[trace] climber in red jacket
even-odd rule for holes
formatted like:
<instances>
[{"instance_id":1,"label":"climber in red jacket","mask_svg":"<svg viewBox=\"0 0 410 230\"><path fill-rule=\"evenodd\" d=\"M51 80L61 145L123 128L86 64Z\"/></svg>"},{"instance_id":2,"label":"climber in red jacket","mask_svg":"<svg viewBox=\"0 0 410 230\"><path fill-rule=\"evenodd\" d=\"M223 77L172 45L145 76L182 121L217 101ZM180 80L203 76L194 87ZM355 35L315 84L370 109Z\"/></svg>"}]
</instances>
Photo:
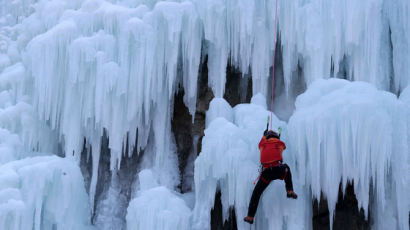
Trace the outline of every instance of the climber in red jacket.
<instances>
[{"instance_id":1,"label":"climber in red jacket","mask_svg":"<svg viewBox=\"0 0 410 230\"><path fill-rule=\"evenodd\" d=\"M280 140L280 136L275 132L271 130L268 131L266 130L259 144L260 154L260 160L262 167L262 171L259 177L259 179L253 191L248 210L248 215L243 220L251 224L253 223L260 197L271 181L277 179L284 180L288 198L297 199L297 194L293 190L292 178L290 169L288 165L282 163L282 152L286 147L285 143Z\"/></svg>"}]
</instances>

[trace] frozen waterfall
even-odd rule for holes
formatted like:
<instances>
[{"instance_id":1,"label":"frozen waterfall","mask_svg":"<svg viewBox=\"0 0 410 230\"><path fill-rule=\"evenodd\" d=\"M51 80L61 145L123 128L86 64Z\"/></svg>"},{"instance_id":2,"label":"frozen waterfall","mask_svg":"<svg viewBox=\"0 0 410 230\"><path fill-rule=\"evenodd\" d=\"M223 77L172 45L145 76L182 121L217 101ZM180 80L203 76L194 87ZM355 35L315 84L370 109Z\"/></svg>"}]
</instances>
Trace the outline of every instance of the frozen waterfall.
<instances>
[{"instance_id":1,"label":"frozen waterfall","mask_svg":"<svg viewBox=\"0 0 410 230\"><path fill-rule=\"evenodd\" d=\"M312 200L324 198L328 206L330 227L332 227L341 184L342 192L351 184L357 201L372 229L409 229L410 195L410 0L292 0L278 0L278 42L274 45L274 24L275 0L34 0L0 0L0 229L210 229L216 193L221 192L223 220L227 220L234 210L238 230L249 228L243 221L259 166L258 142L265 128L271 89L273 57L276 58L273 128L283 127L283 139L289 148L284 152L284 159L292 169L298 200L287 200L281 180L273 182L265 192L256 217L255 229L312 229ZM182 92L189 119L185 123L195 126L196 131L184 130L192 139L192 152L186 160L193 178L192 190L182 191L178 141L172 128L176 94ZM249 89L252 99L233 106L226 97L229 79L228 66L232 66L241 77L238 81L250 78ZM206 100L201 97L201 90L208 87L212 95ZM242 84L237 95L247 95ZM202 76L206 77L206 85L201 80Z\"/></svg>"}]
</instances>

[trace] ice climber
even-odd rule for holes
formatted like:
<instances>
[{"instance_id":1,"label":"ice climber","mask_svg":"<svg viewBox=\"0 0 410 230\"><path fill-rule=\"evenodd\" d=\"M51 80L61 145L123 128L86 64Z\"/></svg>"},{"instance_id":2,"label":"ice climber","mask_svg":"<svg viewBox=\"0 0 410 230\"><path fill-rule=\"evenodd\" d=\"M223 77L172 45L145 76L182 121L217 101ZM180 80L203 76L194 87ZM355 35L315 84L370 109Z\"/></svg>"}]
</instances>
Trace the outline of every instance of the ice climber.
<instances>
[{"instance_id":1,"label":"ice climber","mask_svg":"<svg viewBox=\"0 0 410 230\"><path fill-rule=\"evenodd\" d=\"M275 132L271 130L265 130L264 135L261 140L259 144L260 154L260 159L262 171L260 175L257 183L253 191L248 210L248 215L244 219L247 223L253 224L255 213L256 213L260 197L271 181L277 179L284 180L288 198L297 199L297 194L293 190L292 178L290 169L288 165L282 163L282 152L286 147L285 143L280 140L280 136Z\"/></svg>"}]
</instances>

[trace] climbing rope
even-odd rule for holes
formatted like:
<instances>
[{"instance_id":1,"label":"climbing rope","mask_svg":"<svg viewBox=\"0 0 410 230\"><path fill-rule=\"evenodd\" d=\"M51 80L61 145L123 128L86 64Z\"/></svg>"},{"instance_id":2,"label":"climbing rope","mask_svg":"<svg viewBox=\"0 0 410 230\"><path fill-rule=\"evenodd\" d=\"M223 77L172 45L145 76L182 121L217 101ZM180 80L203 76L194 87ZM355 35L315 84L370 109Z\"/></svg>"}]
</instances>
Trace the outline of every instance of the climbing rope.
<instances>
[{"instance_id":1,"label":"climbing rope","mask_svg":"<svg viewBox=\"0 0 410 230\"><path fill-rule=\"evenodd\" d=\"M275 68L275 58L276 46L276 42L277 24L277 12L278 0L276 0L275 16L274 25L274 45L273 62L272 80L271 93L271 110L270 127L271 131L272 130L272 126L273 108L273 104L274 86Z\"/></svg>"}]
</instances>

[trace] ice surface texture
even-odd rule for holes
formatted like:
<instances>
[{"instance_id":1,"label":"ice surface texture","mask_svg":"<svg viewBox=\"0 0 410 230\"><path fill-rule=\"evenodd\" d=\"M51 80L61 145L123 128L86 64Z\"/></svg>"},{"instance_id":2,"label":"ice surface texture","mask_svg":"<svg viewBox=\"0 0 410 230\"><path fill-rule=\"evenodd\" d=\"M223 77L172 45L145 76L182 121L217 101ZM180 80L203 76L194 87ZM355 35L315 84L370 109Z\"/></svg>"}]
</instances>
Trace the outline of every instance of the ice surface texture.
<instances>
[{"instance_id":1,"label":"ice surface texture","mask_svg":"<svg viewBox=\"0 0 410 230\"><path fill-rule=\"evenodd\" d=\"M90 223L90 216L87 193L86 193L82 176L79 168L76 162L72 159L65 159L54 156L28 158L23 160L14 161L0 166L0 223L1 229L16 230L26 229L41 230L64 229L68 230L75 229L92 229Z\"/></svg>"},{"instance_id":2,"label":"ice surface texture","mask_svg":"<svg viewBox=\"0 0 410 230\"><path fill-rule=\"evenodd\" d=\"M151 170L145 169L139 173L140 188L142 189L138 193L136 198L131 201L127 211L127 229L175 229L186 230L191 229L191 209L187 207L186 203L179 195L163 186L158 186L155 181L155 177L153 175Z\"/></svg>"},{"instance_id":3,"label":"ice surface texture","mask_svg":"<svg viewBox=\"0 0 410 230\"><path fill-rule=\"evenodd\" d=\"M222 195L223 217L227 220L230 207L235 207L238 229L247 229L249 225L241 220L247 213L247 209L254 185L253 181L257 178L259 166L259 155L258 144L265 128L267 117L271 113L266 108L266 102L260 93L252 98L252 104L241 104L231 108L224 99L214 98L206 115L209 119L202 144L202 151L195 161L195 187L196 201L193 216L193 229L210 229L210 211L214 205L215 191L220 190ZM261 199L255 225L259 229L280 228L287 226L287 229L309 229L310 220L308 216L310 197L306 197L305 193L301 193L299 199L295 201L286 199L286 193L284 181L275 181L270 185ZM273 128L277 131L279 126L285 128L286 124L273 116ZM295 168L288 151L285 151L283 155L286 162L293 168ZM297 177L294 181L296 191L302 191Z\"/></svg>"},{"instance_id":4,"label":"ice surface texture","mask_svg":"<svg viewBox=\"0 0 410 230\"><path fill-rule=\"evenodd\" d=\"M253 93L267 95L270 70L273 58L274 0L255 1L241 0L220 1L215 0L168 1L146 0L50 0L2 0L0 6L0 137L0 164L39 154L33 151L58 153L61 146L64 153L79 160L85 137L87 150L92 150L92 175L89 200L92 205L97 183L102 134L107 133L111 155L111 170L118 170L125 149L145 149L145 154L154 156L149 164L159 185L172 189L179 182L177 163L170 125L174 93L181 88L184 92L184 102L193 116L195 111L198 73L201 58L208 56L208 81L217 99L213 102L207 118L208 136L204 141L204 156L199 158L197 180L202 181L204 175L213 175L217 178L227 175L224 171L208 171L212 164L200 159L215 159L206 143L213 143L213 134L225 143L246 147L253 157L258 154L252 149L264 125L266 110L258 98L250 106L261 114L247 110L247 106L240 106L233 109L223 100L226 78L226 67L228 60L244 74L251 72ZM322 189L329 199L331 210L335 200L335 178L341 178L344 186L349 179L354 181L360 205L366 206L371 202L368 192L373 189L380 213L385 210L388 221L398 217L397 223L386 221L391 226L405 227L407 201L396 202L408 193L408 178L396 176L400 173L408 172L409 114L410 54L410 2L406 0L347 0L341 1L311 0L279 1L278 27L281 44L285 91L293 87L292 73L300 66L303 70L303 79L311 89L297 101L297 110L284 134L292 149L287 150L290 164L296 171L296 179L316 197ZM209 208L212 204L212 194L220 183L241 186L234 176L240 168L232 167L229 179L208 181L210 187L202 191L209 202L204 207ZM369 82L382 92L363 83L352 86L341 82L313 83L315 79L332 77ZM249 195L251 187L229 196L225 187L220 185L223 192L223 200L230 205L239 197L243 198ZM256 168L257 160L241 151L245 166L253 173ZM195 208L193 218L199 218L197 226L205 226L207 216ZM309 215L298 209L295 215L303 224L308 223ZM257 116L257 129L243 124L254 120L248 116ZM237 158L229 155L223 161L238 165ZM390 91L400 95L399 101L385 91ZM212 146L221 151L229 151L226 146ZM310 202L307 192L306 197L294 202ZM338 136L328 136L327 130L335 131ZM224 139L233 135L238 142ZM303 170L313 169L302 178ZM266 220L258 220L262 226L267 226ZM347 170L352 163L357 169ZM272 207L260 209L267 213ZM243 214L244 210L238 208L237 214ZM280 224L283 219L270 220ZM245 208L245 203L234 204ZM324 171L326 176L317 178ZM323 105L316 104L319 99Z\"/></svg>"},{"instance_id":5,"label":"ice surface texture","mask_svg":"<svg viewBox=\"0 0 410 230\"><path fill-rule=\"evenodd\" d=\"M298 0L294 1L280 1L279 20L280 34L283 47L283 64L286 88L291 87L291 74L298 62L302 62L307 83L311 83L315 79L328 77L333 70L335 76L350 79L370 82L380 89L389 90L400 93L410 82L410 69L408 65L410 58L409 52L410 46L410 1L373 0L357 1L352 0L336 1L328 1L324 0L310 1Z\"/></svg>"},{"instance_id":6,"label":"ice surface texture","mask_svg":"<svg viewBox=\"0 0 410 230\"><path fill-rule=\"evenodd\" d=\"M166 129L154 129L157 151L167 155L171 148L169 141L161 142L167 136L173 95L180 84L184 90L184 102L194 115L197 91L197 76L203 42L202 55L208 54L209 83L217 97L222 97L224 92L226 66L228 59L243 73L252 72L253 92L267 94L273 47L273 17L274 1L198 1L172 2L140 1L141 5L124 1L89 0L85 1L40 1L35 4L35 10L13 28L19 36L11 42L10 48L20 47L27 73L34 78L33 103L41 119L48 121L53 129L58 129L66 153L80 153L85 136L88 145L94 146L93 162L98 163L99 142L104 128L110 138L111 164L112 169L120 165L121 155L128 137L130 148L134 147L134 141L138 135L137 149L144 148L147 143L150 131L155 125ZM371 82L379 88L399 92L408 85L409 67L409 24L410 18L408 1L350 1L334 3L319 0L308 3L304 1L285 1L279 3L279 32L283 48L283 62L285 89L292 87L291 73L296 70L298 62L303 67L305 80L308 84L318 78L327 78L342 71L346 78ZM26 12L22 2L18 2L22 8L20 13ZM161 165L161 157L157 157L157 164Z\"/></svg>"},{"instance_id":7,"label":"ice surface texture","mask_svg":"<svg viewBox=\"0 0 410 230\"><path fill-rule=\"evenodd\" d=\"M371 207L372 229L408 229L408 214L410 210L409 160L409 131L410 124L409 105L403 102L407 96L407 89L399 100L394 94L378 90L369 83L333 79L314 81L305 93L298 97L295 112L291 117L287 125L274 117L273 127L283 126L284 130L282 137L288 147L283 154L285 162L291 167L296 192L300 195L297 201L286 200L283 181L274 181L262 197L256 219L257 229L310 229L312 212L311 202L312 198L320 198L322 192L328 202L331 227L338 195L340 182L344 191L348 182L353 183L356 197L360 208L364 209L366 215ZM241 104L231 109L223 99L215 98L211 103L208 113L209 119L203 142L202 151L195 162L195 185L196 199L193 225L195 229L210 229L210 210L213 206L216 191L221 189L224 218L227 218L229 206L235 208L239 229L246 229L246 225L240 220L247 214L247 207L253 187L252 181L257 177L259 154L257 145L265 127L264 121L269 113L264 107L253 104ZM259 101L254 97L253 102Z\"/></svg>"},{"instance_id":8,"label":"ice surface texture","mask_svg":"<svg viewBox=\"0 0 410 230\"><path fill-rule=\"evenodd\" d=\"M289 138L289 150L293 153L297 168L296 172L301 182L310 187L312 196L319 197L322 191L328 201L330 216L332 216L337 200L339 184L341 180L343 191L349 181L353 183L357 200L367 216L369 204L373 215L374 229L394 228L399 229L408 229L408 216L410 204L410 198L406 195L409 191L409 129L409 111L407 106L393 94L378 90L372 85L362 82L350 82L343 80L333 79L328 81L322 80L315 81L304 94L297 98L295 112L290 119L288 124ZM373 201L369 195L373 193Z\"/></svg>"}]
</instances>

